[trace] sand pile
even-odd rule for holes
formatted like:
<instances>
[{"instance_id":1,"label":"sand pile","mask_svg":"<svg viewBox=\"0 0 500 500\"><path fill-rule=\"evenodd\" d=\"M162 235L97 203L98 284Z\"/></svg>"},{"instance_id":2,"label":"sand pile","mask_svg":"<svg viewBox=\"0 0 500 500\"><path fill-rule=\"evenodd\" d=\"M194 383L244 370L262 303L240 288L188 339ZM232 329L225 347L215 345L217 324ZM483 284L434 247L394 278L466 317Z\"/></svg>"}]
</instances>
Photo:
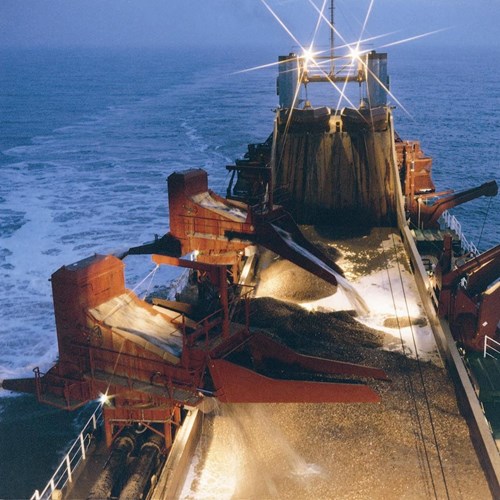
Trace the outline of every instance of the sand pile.
<instances>
[{"instance_id":1,"label":"sand pile","mask_svg":"<svg viewBox=\"0 0 500 500\"><path fill-rule=\"evenodd\" d=\"M284 260L274 260L259 273L259 283L256 295L263 296L276 297L288 301L297 302L314 301L331 295L336 292L337 287L330 284L318 278L307 271L288 261Z\"/></svg>"},{"instance_id":2,"label":"sand pile","mask_svg":"<svg viewBox=\"0 0 500 500\"><path fill-rule=\"evenodd\" d=\"M252 327L266 330L271 336L276 337L293 349L312 355L323 356L343 361L359 362L367 358L366 348L372 349L381 347L387 334L367 327L357 321L353 316L352 312L345 311L331 312L309 311L296 304L286 302L269 297L252 298L250 309L251 313L250 323Z\"/></svg>"},{"instance_id":3,"label":"sand pile","mask_svg":"<svg viewBox=\"0 0 500 500\"><path fill-rule=\"evenodd\" d=\"M444 368L381 349L384 334L361 325L348 313L309 312L296 305L269 298L259 298L252 302L252 324L297 350L309 354L356 362L384 369L392 381L368 381L369 385L381 396L381 403L329 404L261 404L221 405L217 413L205 416L202 439L182 498L274 499L320 498L325 499L417 499L440 498L487 499L491 494L469 436L468 428L458 409L453 386Z\"/></svg>"},{"instance_id":4,"label":"sand pile","mask_svg":"<svg viewBox=\"0 0 500 500\"><path fill-rule=\"evenodd\" d=\"M302 302L327 293L317 279L307 274L298 279L297 271L287 263L266 262L260 277L268 270L258 289L259 296L251 304L251 326L266 332L299 352L376 367L385 370L391 381L367 381L382 398L378 404L275 404L221 405L219 413L206 416L200 446L182 498L281 499L416 499L441 498L487 499L492 497L469 435L468 427L458 408L453 384L442 365L406 357L410 340L397 352L383 350L382 346L401 343L404 333L426 334L418 311L393 321L394 311L383 311L379 326L389 328L397 338L362 324L349 312L310 311L287 301ZM361 275L370 281L372 273L395 276L395 261L403 264L401 247L396 238L388 237L390 230L383 228L335 246L344 247L345 267L351 279ZM378 299L390 285L373 285L373 296ZM410 284L411 275L407 266L401 270ZM381 301L375 301L375 309L381 309ZM328 250L327 235L322 235ZM390 246L380 244L390 240Z\"/></svg>"}]
</instances>

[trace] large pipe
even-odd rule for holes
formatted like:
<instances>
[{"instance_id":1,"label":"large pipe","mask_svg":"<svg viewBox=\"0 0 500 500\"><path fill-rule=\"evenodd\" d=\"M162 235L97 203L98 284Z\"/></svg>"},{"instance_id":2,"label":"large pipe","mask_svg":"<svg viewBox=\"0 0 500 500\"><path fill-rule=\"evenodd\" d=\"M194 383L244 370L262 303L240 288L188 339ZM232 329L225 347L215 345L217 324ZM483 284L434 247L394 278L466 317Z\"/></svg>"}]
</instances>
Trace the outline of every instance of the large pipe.
<instances>
[{"instance_id":1,"label":"large pipe","mask_svg":"<svg viewBox=\"0 0 500 500\"><path fill-rule=\"evenodd\" d=\"M102 471L87 497L87 500L99 500L111 498L112 491L119 478L121 473L125 470L127 463L127 459L134 449L136 442L136 437L131 431L117 438L113 446L113 449Z\"/></svg>"},{"instance_id":2,"label":"large pipe","mask_svg":"<svg viewBox=\"0 0 500 500\"><path fill-rule=\"evenodd\" d=\"M159 459L161 455L161 450L163 442L163 437L159 435L154 434L143 444L138 458L135 463L131 474L128 479L126 484L119 496L119 500L135 500L143 498L143 494L149 480L158 464Z\"/></svg>"},{"instance_id":3,"label":"large pipe","mask_svg":"<svg viewBox=\"0 0 500 500\"><path fill-rule=\"evenodd\" d=\"M476 286L476 294L484 290L486 286L494 281L498 278L498 262L500 258L500 245L494 246L496 247L491 248L479 255L474 257L455 269L443 275L441 279L441 288L448 288L457 286L462 277L468 273L476 273L480 270L487 279L485 283ZM477 273L474 278L476 284L479 280Z\"/></svg>"},{"instance_id":4,"label":"large pipe","mask_svg":"<svg viewBox=\"0 0 500 500\"><path fill-rule=\"evenodd\" d=\"M498 195L498 186L495 180L487 182L479 186L441 198L431 205L420 204L420 216L424 227L429 228L436 227L438 219L444 211L482 196L492 197Z\"/></svg>"},{"instance_id":5,"label":"large pipe","mask_svg":"<svg viewBox=\"0 0 500 500\"><path fill-rule=\"evenodd\" d=\"M32 377L30 378L8 379L0 380L0 387L6 390L23 393L28 393L32 394L36 393L35 378Z\"/></svg>"}]
</instances>

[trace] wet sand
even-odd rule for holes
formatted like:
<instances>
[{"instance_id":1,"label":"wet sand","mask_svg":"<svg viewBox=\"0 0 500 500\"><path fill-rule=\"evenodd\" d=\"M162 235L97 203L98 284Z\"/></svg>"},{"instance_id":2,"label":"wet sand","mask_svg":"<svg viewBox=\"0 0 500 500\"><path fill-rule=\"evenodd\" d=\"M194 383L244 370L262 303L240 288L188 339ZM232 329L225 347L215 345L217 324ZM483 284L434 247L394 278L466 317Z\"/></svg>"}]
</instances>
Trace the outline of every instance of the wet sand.
<instances>
[{"instance_id":1,"label":"wet sand","mask_svg":"<svg viewBox=\"0 0 500 500\"><path fill-rule=\"evenodd\" d=\"M303 289L309 309L278 300L277 285L272 298L258 298L254 303L254 324L300 351L383 368L391 378L390 382L368 382L381 395L381 402L374 404L282 404L220 405L218 412L205 416L202 438L183 492L183 498L197 499L208 498L257 499L277 498L366 499L411 499L442 498L487 499L491 494L471 441L468 428L458 409L453 386L429 338L429 328L410 283L405 301L406 315L399 310L401 295L395 288L397 282L410 281L411 274L398 238L387 230L378 230L373 234L336 242L335 248L340 248L346 273L366 293L376 292L369 302L372 308L372 316L354 319L350 313L330 311L336 300L321 295L315 305L310 303L315 278ZM284 282L287 296L291 293ZM385 306L392 301L392 310Z\"/></svg>"}]
</instances>

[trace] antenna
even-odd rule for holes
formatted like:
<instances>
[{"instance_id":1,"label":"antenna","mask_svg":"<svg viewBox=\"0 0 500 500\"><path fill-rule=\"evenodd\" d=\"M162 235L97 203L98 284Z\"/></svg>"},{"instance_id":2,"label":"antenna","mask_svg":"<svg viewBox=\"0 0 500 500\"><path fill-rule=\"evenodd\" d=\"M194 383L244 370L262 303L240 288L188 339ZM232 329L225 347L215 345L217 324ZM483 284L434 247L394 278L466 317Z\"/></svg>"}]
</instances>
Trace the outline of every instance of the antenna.
<instances>
[{"instance_id":1,"label":"antenna","mask_svg":"<svg viewBox=\"0 0 500 500\"><path fill-rule=\"evenodd\" d=\"M334 19L334 0L330 0L330 26L331 24L330 31L330 56L331 60L330 67L330 75L333 76L334 74Z\"/></svg>"}]
</instances>

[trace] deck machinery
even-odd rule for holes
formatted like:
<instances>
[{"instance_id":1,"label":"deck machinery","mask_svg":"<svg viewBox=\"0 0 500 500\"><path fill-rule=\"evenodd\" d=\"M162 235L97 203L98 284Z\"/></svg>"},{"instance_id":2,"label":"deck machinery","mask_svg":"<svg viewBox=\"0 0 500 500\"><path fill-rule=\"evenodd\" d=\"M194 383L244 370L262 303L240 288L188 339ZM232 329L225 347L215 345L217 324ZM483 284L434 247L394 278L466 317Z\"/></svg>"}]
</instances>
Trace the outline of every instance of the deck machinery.
<instances>
[{"instance_id":1,"label":"deck machinery","mask_svg":"<svg viewBox=\"0 0 500 500\"><path fill-rule=\"evenodd\" d=\"M438 217L445 209L481 195L494 196L498 190L494 181L462 193L436 193L431 177L431 159L425 156L416 142L393 141L390 112L385 105L386 58L373 52L367 55L366 68L378 68L378 76L370 79L371 72L358 70L356 82L366 81L377 101L357 110L344 110L338 115L327 108L313 109L308 102L303 110L293 109L288 86L326 80L312 75L297 56L282 58L283 70L280 74L282 107L278 110L275 134L263 144L249 146L248 157L227 168L236 175L236 183L225 199L209 190L206 172L197 169L173 173L168 180L170 232L151 243L133 248L118 256L94 256L58 270L52 277L60 360L45 376L36 371L36 390L40 401L71 410L103 395L110 399L104 410L107 444L132 423L139 423L162 435L168 449L183 407L197 406L207 397L215 397L224 402L376 402L379 396L366 383L369 379L388 380L384 372L376 368L300 355L249 326L251 287L244 280L252 270L253 249L259 244L336 286L342 270L304 237L284 206L274 204L277 191L285 192L283 204L290 207L299 221L310 216L311 200L320 200L327 216L357 215L335 192L326 194L321 178L315 184L307 177L312 169L320 178L324 164L302 165L303 175L294 177L298 161L312 158L318 162L315 152L332 146L332 162L348 171L350 160L361 179L344 178L345 191L352 183L353 196L349 203L372 215L374 223L393 225L397 203L397 180L387 160L395 143L400 185L409 218L416 227L434 229ZM132 254L151 254L155 264L189 268L197 281L198 304L186 304L158 299L148 304L125 287L123 258ZM498 251L476 261L482 265L467 264L462 273L451 268L453 257L446 242L440 281L435 284L440 297L440 310L462 333L467 316L467 333L455 334L461 339L473 337L478 326L472 327L470 315L459 314L462 293L449 291L466 271L475 267L484 291L498 276ZM481 312L472 319L496 316L497 288L482 295L476 291L472 308ZM284 368L283 380L265 376L267 366L278 363ZM369 193L364 197L362 175L372 175ZM335 145L338 141L354 150L351 160ZM290 80L290 63L297 69L298 80ZM328 381L316 382L304 377L323 375ZM371 195L379 189L384 197ZM487 331L496 336L496 326Z\"/></svg>"},{"instance_id":2,"label":"deck machinery","mask_svg":"<svg viewBox=\"0 0 500 500\"><path fill-rule=\"evenodd\" d=\"M59 353L58 363L45 374L35 369L35 389L40 402L71 410L97 399L105 400L103 420L108 447L132 425L147 429L161 438L162 449L170 449L183 409L202 405L210 396L224 402L377 402L380 396L368 385L370 380L389 380L385 372L377 368L298 354L250 325L251 276L256 247L263 246L335 286L342 270L304 237L296 224L361 219L373 225L396 225L399 200L404 199L406 216L416 231L438 231L438 217L447 209L481 195L496 196L497 187L494 181L461 193L436 192L431 177L432 160L420 150L419 142L399 140L392 127L392 114L386 103L388 84L386 54L368 53L352 77L338 76L332 73L313 74L305 58L293 54L280 58L279 102L274 133L263 144L251 145L245 158L226 168L233 173L226 199L209 190L206 172L198 169L173 173L168 179L170 232L148 244L132 248L119 255L96 255L55 271L52 281ZM459 264L450 235L441 236L435 266L431 267L441 315L449 320L455 338L469 348L478 349L485 334L499 339L498 324L500 254L498 248ZM197 301L192 304L156 298L151 303L140 299L125 286L123 258L136 254L150 254L155 265L171 265L189 269L197 287ZM351 81L366 85L367 95L359 109L313 108L307 99L303 108L298 108L299 87L318 82ZM266 368L277 363L284 373L281 379L266 376ZM3 381L4 388L27 389L26 381Z\"/></svg>"},{"instance_id":3,"label":"deck machinery","mask_svg":"<svg viewBox=\"0 0 500 500\"><path fill-rule=\"evenodd\" d=\"M158 265L173 265L190 269L196 276L202 312L193 305L157 299L152 304L141 300L125 286L123 261L115 255L96 255L60 269L53 274L52 282L59 351L58 363L44 375L36 370L36 390L40 402L72 410L103 396L108 402L104 407L106 438L109 446L129 424L136 423L162 435L167 449L172 443L172 436L180 420L180 408L197 406L209 395L223 402L376 402L380 398L365 382L370 379L387 380L386 373L376 368L301 355L249 327L251 286L240 284L246 249L258 242L335 285L340 269L305 240L289 215L280 207L251 207L242 203L226 200L208 190L206 173L202 169L172 174L169 178L170 233L152 243L130 249L127 254L152 253L152 261ZM274 379L261 374L272 363L279 363L285 370L285 379ZM328 381L311 381L303 374L324 375ZM185 258L195 250L196 258Z\"/></svg>"}]
</instances>

